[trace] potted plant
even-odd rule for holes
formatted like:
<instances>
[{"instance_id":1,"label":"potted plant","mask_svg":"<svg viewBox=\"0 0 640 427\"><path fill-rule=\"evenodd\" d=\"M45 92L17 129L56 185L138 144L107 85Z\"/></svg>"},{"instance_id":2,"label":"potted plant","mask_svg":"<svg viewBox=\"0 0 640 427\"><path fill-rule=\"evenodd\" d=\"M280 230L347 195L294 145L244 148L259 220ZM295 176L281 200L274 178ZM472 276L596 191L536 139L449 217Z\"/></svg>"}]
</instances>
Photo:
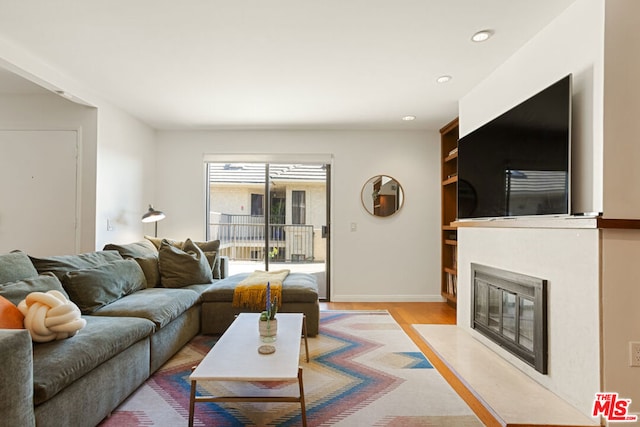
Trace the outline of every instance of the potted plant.
<instances>
[{"instance_id":1,"label":"potted plant","mask_svg":"<svg viewBox=\"0 0 640 427\"><path fill-rule=\"evenodd\" d=\"M261 339L265 342L270 342L274 341L277 333L277 320L275 317L277 313L278 305L278 299L276 296L272 302L271 295L270 284L268 281L266 291L266 309L261 312L259 322L259 331Z\"/></svg>"}]
</instances>

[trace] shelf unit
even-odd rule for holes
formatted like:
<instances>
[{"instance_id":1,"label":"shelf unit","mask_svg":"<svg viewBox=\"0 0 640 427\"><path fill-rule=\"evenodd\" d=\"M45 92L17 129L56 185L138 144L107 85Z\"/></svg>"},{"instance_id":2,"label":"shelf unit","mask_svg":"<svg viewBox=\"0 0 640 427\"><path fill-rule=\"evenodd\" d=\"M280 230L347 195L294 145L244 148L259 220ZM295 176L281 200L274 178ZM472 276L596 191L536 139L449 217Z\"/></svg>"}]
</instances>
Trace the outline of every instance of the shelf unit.
<instances>
[{"instance_id":1,"label":"shelf unit","mask_svg":"<svg viewBox=\"0 0 640 427\"><path fill-rule=\"evenodd\" d=\"M459 136L458 117L440 129L441 139L441 179L442 185L441 192L442 196L441 203L441 295L446 299L448 303L455 306L457 301L457 227L455 223L457 216L457 188L458 178L457 174L458 158L458 142Z\"/></svg>"}]
</instances>

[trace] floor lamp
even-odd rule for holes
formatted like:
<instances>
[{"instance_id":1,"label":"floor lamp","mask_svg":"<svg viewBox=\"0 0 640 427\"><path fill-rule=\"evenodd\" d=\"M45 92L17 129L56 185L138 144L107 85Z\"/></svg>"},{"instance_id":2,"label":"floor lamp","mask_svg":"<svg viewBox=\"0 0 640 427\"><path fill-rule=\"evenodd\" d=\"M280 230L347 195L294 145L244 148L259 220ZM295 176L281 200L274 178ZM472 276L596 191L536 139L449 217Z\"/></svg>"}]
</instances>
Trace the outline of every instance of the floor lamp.
<instances>
[{"instance_id":1,"label":"floor lamp","mask_svg":"<svg viewBox=\"0 0 640 427\"><path fill-rule=\"evenodd\" d=\"M157 237L157 226L158 228L157 222L165 218L167 216L161 211L156 210L149 204L149 209L142 217L142 222L145 223L155 222L155 237Z\"/></svg>"}]
</instances>

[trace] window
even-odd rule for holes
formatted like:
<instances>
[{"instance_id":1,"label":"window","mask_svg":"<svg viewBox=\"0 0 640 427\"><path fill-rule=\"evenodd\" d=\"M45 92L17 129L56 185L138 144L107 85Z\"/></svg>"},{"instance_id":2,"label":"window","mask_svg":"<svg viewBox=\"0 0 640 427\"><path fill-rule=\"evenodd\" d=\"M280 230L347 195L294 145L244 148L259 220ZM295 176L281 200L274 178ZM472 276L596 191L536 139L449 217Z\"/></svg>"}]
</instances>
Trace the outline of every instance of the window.
<instances>
[{"instance_id":1,"label":"window","mask_svg":"<svg viewBox=\"0 0 640 427\"><path fill-rule=\"evenodd\" d=\"M306 204L305 206L306 198L306 192L302 191L292 190L292 224L296 224L298 225L302 224L306 224Z\"/></svg>"},{"instance_id":2,"label":"window","mask_svg":"<svg viewBox=\"0 0 640 427\"><path fill-rule=\"evenodd\" d=\"M263 216L264 214L264 196L261 194L251 194L251 215L254 216Z\"/></svg>"}]
</instances>

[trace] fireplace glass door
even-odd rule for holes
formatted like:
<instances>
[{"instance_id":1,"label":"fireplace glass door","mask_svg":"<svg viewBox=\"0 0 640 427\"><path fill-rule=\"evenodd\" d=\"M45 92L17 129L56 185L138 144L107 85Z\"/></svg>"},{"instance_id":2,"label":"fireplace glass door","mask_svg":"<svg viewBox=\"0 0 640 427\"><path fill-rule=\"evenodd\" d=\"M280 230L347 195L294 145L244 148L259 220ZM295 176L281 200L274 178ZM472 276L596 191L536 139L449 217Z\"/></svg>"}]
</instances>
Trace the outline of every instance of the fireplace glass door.
<instances>
[{"instance_id":1,"label":"fireplace glass door","mask_svg":"<svg viewBox=\"0 0 640 427\"><path fill-rule=\"evenodd\" d=\"M546 371L546 281L510 272L506 272L496 269L472 264L474 280L472 290L473 311L472 316L473 321L472 327L542 372Z\"/></svg>"}]
</instances>

